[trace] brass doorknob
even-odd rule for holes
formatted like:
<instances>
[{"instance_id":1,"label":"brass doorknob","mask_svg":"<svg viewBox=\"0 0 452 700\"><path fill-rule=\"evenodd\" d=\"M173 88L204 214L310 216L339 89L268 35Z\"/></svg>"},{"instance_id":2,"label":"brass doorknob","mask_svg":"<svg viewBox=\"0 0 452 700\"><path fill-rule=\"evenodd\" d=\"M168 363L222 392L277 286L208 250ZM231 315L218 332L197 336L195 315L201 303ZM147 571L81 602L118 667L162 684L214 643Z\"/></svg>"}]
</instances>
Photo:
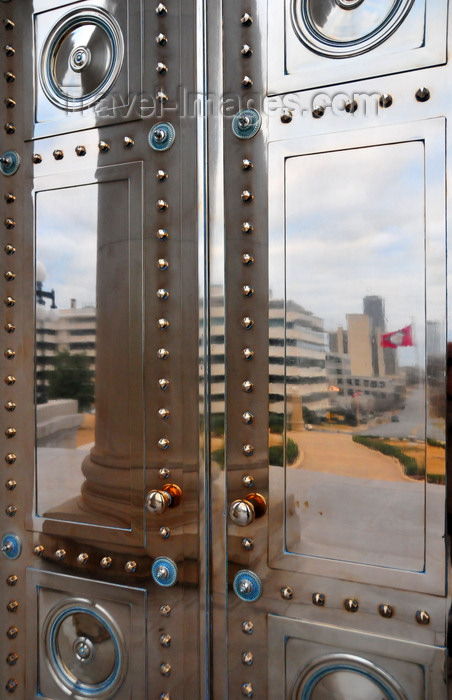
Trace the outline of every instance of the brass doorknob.
<instances>
[{"instance_id":1,"label":"brass doorknob","mask_svg":"<svg viewBox=\"0 0 452 700\"><path fill-rule=\"evenodd\" d=\"M166 484L162 490L151 490L146 497L146 507L149 512L153 514L162 514L169 508L173 508L177 506L181 503L183 494L182 489L175 484Z\"/></svg>"},{"instance_id":2,"label":"brass doorknob","mask_svg":"<svg viewBox=\"0 0 452 700\"><path fill-rule=\"evenodd\" d=\"M233 501L229 508L229 515L232 521L237 525L241 527L244 527L250 524L257 518L261 517L266 513L267 507L266 499L260 493L250 493L244 498Z\"/></svg>"}]
</instances>

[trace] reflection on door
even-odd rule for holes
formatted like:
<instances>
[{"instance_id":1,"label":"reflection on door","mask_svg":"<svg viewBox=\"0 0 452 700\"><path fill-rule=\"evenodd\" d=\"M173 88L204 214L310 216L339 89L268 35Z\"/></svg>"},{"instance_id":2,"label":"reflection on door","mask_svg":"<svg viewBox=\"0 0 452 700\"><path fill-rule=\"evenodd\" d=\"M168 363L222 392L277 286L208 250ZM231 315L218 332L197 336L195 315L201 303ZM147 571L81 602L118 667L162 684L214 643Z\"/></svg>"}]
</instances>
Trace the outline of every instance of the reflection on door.
<instances>
[{"instance_id":1,"label":"reflection on door","mask_svg":"<svg viewBox=\"0 0 452 700\"><path fill-rule=\"evenodd\" d=\"M417 140L303 155L290 154L284 159L285 207L284 235L274 234L274 253L284 266L271 265L270 338L270 461L273 483L277 485L279 469L284 468L284 550L289 553L415 572L425 571L426 503L426 462L431 497L440 512L445 473L444 403L442 399L441 342L443 328L441 258L436 259L438 278L430 280L426 295L425 262L434 249L426 239L425 165L425 142ZM426 323L426 305L431 313Z\"/></svg>"}]
</instances>

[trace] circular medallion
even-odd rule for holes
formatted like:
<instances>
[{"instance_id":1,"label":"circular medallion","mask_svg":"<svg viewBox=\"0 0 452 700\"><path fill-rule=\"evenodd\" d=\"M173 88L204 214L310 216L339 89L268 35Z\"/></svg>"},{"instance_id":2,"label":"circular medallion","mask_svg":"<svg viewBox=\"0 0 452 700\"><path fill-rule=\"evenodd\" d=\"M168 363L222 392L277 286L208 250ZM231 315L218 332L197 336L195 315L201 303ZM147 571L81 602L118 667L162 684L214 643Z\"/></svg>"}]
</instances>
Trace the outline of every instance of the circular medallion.
<instances>
[{"instance_id":1,"label":"circular medallion","mask_svg":"<svg viewBox=\"0 0 452 700\"><path fill-rule=\"evenodd\" d=\"M105 700L114 696L122 684L126 673L127 659L122 637L114 622L100 606L84 599L71 599L49 613L44 626L44 636L47 655L55 681L68 693L75 697L87 697Z\"/></svg>"},{"instance_id":2,"label":"circular medallion","mask_svg":"<svg viewBox=\"0 0 452 700\"><path fill-rule=\"evenodd\" d=\"M390 675L370 661L353 655L345 654L331 654L315 659L302 670L296 681L292 699L297 700L343 700L396 700L409 700L401 687Z\"/></svg>"},{"instance_id":3,"label":"circular medallion","mask_svg":"<svg viewBox=\"0 0 452 700\"><path fill-rule=\"evenodd\" d=\"M314 52L330 57L343 58L354 56L370 50L384 41L399 27L412 7L414 0L292 0L292 22L299 39Z\"/></svg>"},{"instance_id":4,"label":"circular medallion","mask_svg":"<svg viewBox=\"0 0 452 700\"><path fill-rule=\"evenodd\" d=\"M73 11L63 16L50 32L42 49L40 63L40 79L44 91L53 104L62 109L73 111L89 107L101 98L111 88L119 73L124 59L124 43L120 27L112 15L100 9L86 9Z\"/></svg>"}]
</instances>

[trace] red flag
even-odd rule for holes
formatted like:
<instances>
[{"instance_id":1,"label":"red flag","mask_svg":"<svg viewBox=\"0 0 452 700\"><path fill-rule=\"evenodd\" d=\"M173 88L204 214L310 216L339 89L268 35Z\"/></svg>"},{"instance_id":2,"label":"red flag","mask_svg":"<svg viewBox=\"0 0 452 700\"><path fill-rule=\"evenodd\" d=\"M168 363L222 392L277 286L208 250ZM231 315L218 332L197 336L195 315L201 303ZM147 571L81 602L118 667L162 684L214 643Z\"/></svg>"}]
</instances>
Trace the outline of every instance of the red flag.
<instances>
[{"instance_id":1,"label":"red flag","mask_svg":"<svg viewBox=\"0 0 452 700\"><path fill-rule=\"evenodd\" d=\"M411 325L408 326L394 332L390 333L383 334L381 338L381 346L386 347L395 348L400 347L413 346L412 327Z\"/></svg>"}]
</instances>

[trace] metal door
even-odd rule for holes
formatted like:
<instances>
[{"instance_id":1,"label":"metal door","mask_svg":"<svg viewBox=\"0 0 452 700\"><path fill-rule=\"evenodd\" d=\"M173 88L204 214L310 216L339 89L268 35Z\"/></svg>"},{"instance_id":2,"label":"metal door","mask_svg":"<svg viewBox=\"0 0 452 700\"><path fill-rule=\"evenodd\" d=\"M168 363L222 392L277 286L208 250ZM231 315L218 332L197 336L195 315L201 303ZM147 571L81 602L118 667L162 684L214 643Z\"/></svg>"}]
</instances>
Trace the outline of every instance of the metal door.
<instances>
[{"instance_id":1,"label":"metal door","mask_svg":"<svg viewBox=\"0 0 452 700\"><path fill-rule=\"evenodd\" d=\"M374 699L419 700L447 698L448 565L446 531L446 228L448 127L447 0L332 0L145 2L141 0L5 0L0 7L4 134L1 151L3 254L4 480L1 535L2 687L17 698L132 700L253 697L263 700Z\"/></svg>"}]
</instances>

